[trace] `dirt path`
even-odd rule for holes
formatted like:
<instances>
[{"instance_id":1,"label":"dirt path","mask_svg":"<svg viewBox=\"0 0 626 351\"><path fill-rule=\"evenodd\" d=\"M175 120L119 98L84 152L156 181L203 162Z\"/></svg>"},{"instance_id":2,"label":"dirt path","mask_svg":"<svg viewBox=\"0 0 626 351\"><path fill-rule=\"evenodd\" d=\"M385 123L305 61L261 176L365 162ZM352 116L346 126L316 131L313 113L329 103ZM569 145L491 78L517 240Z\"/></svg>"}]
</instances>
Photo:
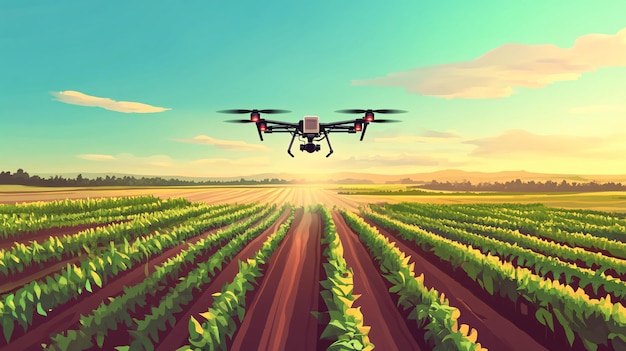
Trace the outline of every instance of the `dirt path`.
<instances>
[{"instance_id":1,"label":"dirt path","mask_svg":"<svg viewBox=\"0 0 626 351\"><path fill-rule=\"evenodd\" d=\"M98 223L77 225L77 226L64 227L58 228L60 227L39 230L35 232L26 233L16 238L6 238L0 239L0 249L5 249L12 248L17 243L21 243L25 245L29 245L31 241L35 240L40 244L52 237L67 235L72 235L91 228L95 229L108 226L115 224L121 223L121 220L116 222Z\"/></svg>"},{"instance_id":2,"label":"dirt path","mask_svg":"<svg viewBox=\"0 0 626 351\"><path fill-rule=\"evenodd\" d=\"M221 291L222 286L232 281L239 271L238 261L243 261L253 257L256 252L261 249L262 245L271 234L278 230L281 224L285 222L291 213L288 208L274 224L254 239L240 251L203 291L198 299L185 310L176 316L177 323L174 328L166 330L159 335L159 345L156 351L164 351L175 350L186 343L189 336L188 327L188 323L192 315L196 316L200 313L206 312L213 303L213 293ZM302 215L302 210L298 211L294 219L294 224Z\"/></svg>"},{"instance_id":3,"label":"dirt path","mask_svg":"<svg viewBox=\"0 0 626 351\"><path fill-rule=\"evenodd\" d=\"M376 349L388 351L421 350L395 304L392 300L382 276L378 274L378 271L365 248L360 242L357 236L347 224L342 216L334 210L332 216L338 233L344 248L344 257L348 266L354 270L354 294L362 295L355 301L355 306L360 306L364 317L364 325L371 326L369 334L370 341L375 345Z\"/></svg>"},{"instance_id":4,"label":"dirt path","mask_svg":"<svg viewBox=\"0 0 626 351\"><path fill-rule=\"evenodd\" d=\"M547 349L509 320L503 316L437 266L420 255L418 250L408 246L385 229L369 220L365 220L369 224L376 227L380 233L387 237L391 242L395 242L399 249L411 257L409 262L415 264L415 275L423 273L425 277L424 282L427 287L433 287L448 298L450 305L458 308L461 313L458 324L467 324L478 331L478 342L490 350L525 351L529 350L540 351Z\"/></svg>"},{"instance_id":5,"label":"dirt path","mask_svg":"<svg viewBox=\"0 0 626 351\"><path fill-rule=\"evenodd\" d=\"M318 310L321 221L319 214L304 213L302 217L295 220L278 250L274 254L268 263L264 279L254 299L250 305L243 322L236 335L231 348L232 351L261 350L303 350L317 350L317 321L310 312Z\"/></svg>"},{"instance_id":6,"label":"dirt path","mask_svg":"<svg viewBox=\"0 0 626 351\"><path fill-rule=\"evenodd\" d=\"M71 301L64 306L60 306L46 317L35 314L33 324L39 324L35 327L30 329L24 335L22 327L16 328L10 344L0 347L0 351L25 350L37 350L41 349L38 345L42 342L48 341L51 334L55 334L70 328L78 322L81 314L86 315L99 306L101 302L106 300L110 297L115 297L123 292L124 287L131 287L145 280L145 265L141 264L126 272L121 272L118 276L113 278L100 289L95 289L93 294L82 294L77 301ZM149 274L155 273L155 266L159 266L185 249L191 244L209 236L224 228L219 227L200 234L148 260ZM0 344L4 344L4 338Z\"/></svg>"}]
</instances>

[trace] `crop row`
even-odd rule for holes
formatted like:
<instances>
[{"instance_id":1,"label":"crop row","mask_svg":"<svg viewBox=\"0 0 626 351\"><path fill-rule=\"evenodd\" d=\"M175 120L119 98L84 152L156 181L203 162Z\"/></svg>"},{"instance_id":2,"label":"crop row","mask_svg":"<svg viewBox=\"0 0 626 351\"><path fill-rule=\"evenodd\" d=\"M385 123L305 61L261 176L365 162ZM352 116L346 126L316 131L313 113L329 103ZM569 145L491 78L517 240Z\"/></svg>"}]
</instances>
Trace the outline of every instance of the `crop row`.
<instances>
[{"instance_id":1,"label":"crop row","mask_svg":"<svg viewBox=\"0 0 626 351\"><path fill-rule=\"evenodd\" d=\"M573 219L559 216L560 210L545 208L540 211L517 211L504 207L498 208L494 206L490 209L486 209L463 205L456 205L449 208L474 218L477 223L520 230L521 232L544 237L573 246L578 246L600 250L605 250L617 257L626 258L626 227L616 222L604 225L597 225L584 222L584 217L580 219Z\"/></svg>"},{"instance_id":2,"label":"crop row","mask_svg":"<svg viewBox=\"0 0 626 351\"><path fill-rule=\"evenodd\" d=\"M245 314L246 304L246 295L248 291L253 291L258 278L263 276L261 265L265 264L275 251L288 231L294 218L295 212L293 208L291 214L287 221L281 225L277 231L269 236L263 244L260 250L255 253L253 257L246 260L246 262L238 261L239 271L232 281L222 286L219 292L211 294L214 298L212 306L205 312L198 314L205 320L201 323L192 315L189 321L189 344L182 346L177 350L226 350L227 338L232 339L237 327L236 317L242 323ZM240 237L242 240L229 249L232 253L231 257L241 250L242 245L249 239L242 238L245 234ZM213 277L215 268L221 269L221 265L216 265L208 262L202 269ZM254 236L258 234L250 234Z\"/></svg>"},{"instance_id":3,"label":"crop row","mask_svg":"<svg viewBox=\"0 0 626 351\"><path fill-rule=\"evenodd\" d=\"M81 350L96 347L101 348L110 330L119 329L121 322L127 328L135 328L149 324L132 318L132 314L138 306L143 306L148 295L153 296L169 281L188 281L192 279L191 275L181 276L186 271L185 267L193 264L202 256L219 246L227 240L231 240L252 227L254 223L275 210L275 206L268 206L253 213L243 221L239 223L232 222L230 226L192 244L175 256L169 259L160 266L155 267L155 271L139 284L124 289L124 293L112 299L109 303L102 302L90 315L80 317L80 327L76 330L68 330L52 337L53 343L46 349L51 351L68 350ZM165 312L166 307L175 308L167 302L163 302L157 307L153 308L153 313ZM276 213L264 223L257 225L255 229L266 224L270 220L275 221ZM163 323L168 322L169 318L164 318ZM146 335L148 342L151 335Z\"/></svg>"},{"instance_id":4,"label":"crop row","mask_svg":"<svg viewBox=\"0 0 626 351\"><path fill-rule=\"evenodd\" d=\"M565 244L569 246L608 251L612 255L618 258L626 258L626 243L593 234L565 230L553 225L558 220L552 219L544 221L536 221L523 217L515 217L503 214L504 208L494 208L492 212L480 211L462 206L415 204L404 203L396 205L385 205L389 208L455 222L459 225L465 224L469 228L481 228L477 225L482 225L484 229L491 227L500 230L507 230L511 232L527 233L529 235L541 237Z\"/></svg>"},{"instance_id":5,"label":"crop row","mask_svg":"<svg viewBox=\"0 0 626 351\"><path fill-rule=\"evenodd\" d=\"M550 216L557 216L561 218L573 219L583 223L599 226L611 226L614 224L626 225L626 218L624 214L615 213L611 213L600 211L584 209L569 209L548 207L542 204L527 205L517 204L508 204L505 207L505 211L510 212L523 211L533 213L544 213ZM477 207L490 206L487 204L478 204Z\"/></svg>"},{"instance_id":6,"label":"crop row","mask_svg":"<svg viewBox=\"0 0 626 351\"><path fill-rule=\"evenodd\" d=\"M408 318L417 322L417 327L425 331L424 336L426 344L435 351L452 350L484 350L480 343L476 342L478 334L476 330L463 323L459 328L458 321L460 314L459 308L450 306L448 300L434 288L428 289L424 284L424 275L415 276L413 263L409 264L410 257L405 255L398 247L374 228L370 226L360 217L350 212L342 211L342 214L351 228L358 234L361 240L368 248L372 256L380 265L380 269L384 276L392 285L389 291L398 295L398 306L405 310L410 311Z\"/></svg>"},{"instance_id":7,"label":"crop row","mask_svg":"<svg viewBox=\"0 0 626 351\"><path fill-rule=\"evenodd\" d=\"M176 208L153 213L149 216L139 217L132 221L95 228L90 228L75 234L51 237L40 244L36 241L29 242L31 244L16 243L13 247L0 250L0 277L6 277L22 271L27 267L36 264L50 263L85 253L89 254L93 250L111 243L119 243L145 235L155 230L177 225L193 217L201 215L215 216L230 211L230 205L219 205L207 206L203 205L180 209Z\"/></svg>"},{"instance_id":8,"label":"crop row","mask_svg":"<svg viewBox=\"0 0 626 351\"><path fill-rule=\"evenodd\" d=\"M368 335L370 327L363 324L363 316L359 307L352 307L359 295L353 295L353 270L347 264L343 256L343 247L330 212L325 206L321 205L317 208L321 213L324 225L322 244L328 244L323 254L327 261L323 265L327 279L320 282L323 289L320 293L327 307L328 313L318 313L317 318L321 321L325 321L326 326L321 335L322 339L333 341L327 351L352 350L371 350L375 347L370 341Z\"/></svg>"},{"instance_id":9,"label":"crop row","mask_svg":"<svg viewBox=\"0 0 626 351\"><path fill-rule=\"evenodd\" d=\"M98 224L129 220L146 215L152 212L165 210L175 208L181 208L199 205L191 204L185 199L175 198L146 203L123 206L98 208L90 211L64 214L39 214L31 213L27 214L21 213L4 214L0 215L0 238L9 239L15 239L23 237L40 230L54 228L61 228L87 224Z\"/></svg>"},{"instance_id":10,"label":"crop row","mask_svg":"<svg viewBox=\"0 0 626 351\"><path fill-rule=\"evenodd\" d=\"M19 213L28 215L32 214L39 215L62 214L86 212L104 208L110 208L122 206L131 206L157 202L162 201L161 199L153 196L139 196L135 197L120 197L76 199L69 199L49 201L43 201L15 204L0 204L0 214L8 214ZM190 202L183 197L175 201L189 204Z\"/></svg>"},{"instance_id":11,"label":"crop row","mask_svg":"<svg viewBox=\"0 0 626 351\"><path fill-rule=\"evenodd\" d=\"M207 217L195 218L174 229L161 233L157 231L153 233L137 239L131 245L125 238L123 245L116 245L110 241L109 249L96 256L92 256L82 260L79 265L69 263L66 268L59 273L47 277L45 281L32 281L15 292L3 295L0 301L0 310L2 317L2 326L5 337L8 343L16 322L26 330L32 322L34 311L45 316L46 312L77 297L85 290L92 291L92 283L100 287L110 278L117 276L120 272L128 270L152 256L160 253L169 248L176 246L185 240L213 227L232 223L253 213L260 210L263 206L259 205L251 208L244 209L217 217Z\"/></svg>"},{"instance_id":12,"label":"crop row","mask_svg":"<svg viewBox=\"0 0 626 351\"><path fill-rule=\"evenodd\" d=\"M436 220L428 217L403 212L388 210L381 207L372 205L371 208L378 213L385 214L407 224L411 224L444 237L479 249L484 253L490 253L519 266L531 269L540 276L545 276L549 273L558 280L563 275L566 284L571 284L575 277L579 286L584 289L589 284L597 295L600 286L617 298L626 298L626 284L619 279L606 275L600 270L593 270L579 267L574 264L562 261L557 257L562 249L571 249L554 243L522 234L490 227L487 232L489 236L485 236L466 231L469 224L440 219ZM534 251L546 252L546 255ZM482 232L473 228L472 231Z\"/></svg>"},{"instance_id":13,"label":"crop row","mask_svg":"<svg viewBox=\"0 0 626 351\"><path fill-rule=\"evenodd\" d=\"M442 237L419 228L376 213L364 212L364 216L391 230L397 231L401 237L414 242L424 250L432 252L443 261L451 264L454 269L460 269L492 296L496 292L515 303L520 297L538 309L534 316L540 323L554 331L555 318L563 329L570 345L572 345L576 334L588 350L595 350L599 344L609 344L615 350L626 350L626 309L620 302L612 303L609 296L599 299L592 299L581 289L574 290L571 286L562 284L557 281L543 278L522 267L515 267L510 263L504 262L495 256L486 255L471 247Z\"/></svg>"},{"instance_id":14,"label":"crop row","mask_svg":"<svg viewBox=\"0 0 626 351\"><path fill-rule=\"evenodd\" d=\"M488 216L494 216L501 218L520 221L528 225L523 229L531 231L536 227L540 227L545 230L551 230L558 229L562 231L573 233L586 233L598 237L604 237L611 240L626 241L626 221L625 219L597 213L591 214L581 210L570 210L551 208L542 205L538 205L531 207L523 207L517 204L496 205L492 204L473 204L471 205L454 205L453 207L468 213L472 212L481 211Z\"/></svg>"}]
</instances>

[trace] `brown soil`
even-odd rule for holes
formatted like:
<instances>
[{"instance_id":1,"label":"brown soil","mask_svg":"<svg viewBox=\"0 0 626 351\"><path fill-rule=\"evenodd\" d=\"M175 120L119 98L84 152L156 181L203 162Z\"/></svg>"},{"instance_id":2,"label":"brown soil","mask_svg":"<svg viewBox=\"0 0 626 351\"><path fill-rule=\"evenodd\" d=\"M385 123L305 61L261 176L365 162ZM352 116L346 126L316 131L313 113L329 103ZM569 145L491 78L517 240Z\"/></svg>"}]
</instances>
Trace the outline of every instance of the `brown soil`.
<instances>
[{"instance_id":1,"label":"brown soil","mask_svg":"<svg viewBox=\"0 0 626 351\"><path fill-rule=\"evenodd\" d=\"M318 311L321 221L319 214L304 213L296 218L281 246L268 262L264 279L247 311L243 322L236 334L230 349L234 351L245 350L317 350L318 324L311 312Z\"/></svg>"},{"instance_id":2,"label":"brown soil","mask_svg":"<svg viewBox=\"0 0 626 351\"><path fill-rule=\"evenodd\" d=\"M518 350L522 351L531 350L535 351L548 350L527 333L522 330L514 323L500 314L497 310L475 294L432 260L424 258L421 251L392 235L389 231L369 220L365 220L371 225L376 227L380 233L387 237L391 242L395 242L400 250L411 257L409 262L415 264L414 270L416 275L425 274L424 284L428 287L433 287L449 299L449 304L459 309L461 314L458 320L459 324L467 324L478 331L478 341L482 346L492 350L505 350L509 351Z\"/></svg>"},{"instance_id":3,"label":"brown soil","mask_svg":"<svg viewBox=\"0 0 626 351\"><path fill-rule=\"evenodd\" d=\"M222 286L232 281L239 271L238 262L246 260L253 257L270 235L277 231L281 224L285 222L291 213L288 208L279 218L276 222L245 246L215 278L205 289L194 294L197 298L191 303L180 313L175 316L177 321L176 325L171 329L164 331L159 334L159 343L157 351L164 351L175 350L186 343L189 336L188 325L191 316L195 316L200 322L202 318L198 317L199 313L206 312L213 303L213 293L221 291Z\"/></svg>"},{"instance_id":4,"label":"brown soil","mask_svg":"<svg viewBox=\"0 0 626 351\"><path fill-rule=\"evenodd\" d=\"M16 327L13 333L10 344L6 344L5 338L0 338L0 351L25 350L39 350L41 342L49 342L50 336L68 329L77 324L81 314L86 315L99 306L102 301L106 301L110 297L114 297L122 293L124 288L134 286L145 279L145 264L140 264L127 272L123 272L110 280L101 288L94 287L93 293L84 292L79 301L71 301L62 306L56 308L45 317L35 313L33 320L33 325L26 334L20 326ZM187 247L189 243L194 243L215 233L222 228L216 228L203 233L161 253L148 261L149 275L155 271L154 267L162 264L170 258L175 256Z\"/></svg>"},{"instance_id":5,"label":"brown soil","mask_svg":"<svg viewBox=\"0 0 626 351\"><path fill-rule=\"evenodd\" d=\"M38 265L33 265L28 267L22 271L2 281L0 285L0 294L4 294L13 292L34 280L39 281L50 275L50 276L57 272L58 272L67 267L68 264L75 264L86 257L86 254L82 254L74 257L66 257L60 261L51 264L47 262L47 266L41 267Z\"/></svg>"},{"instance_id":6,"label":"brown soil","mask_svg":"<svg viewBox=\"0 0 626 351\"><path fill-rule=\"evenodd\" d=\"M337 212L333 210L332 217L344 249L344 257L348 266L353 268L354 289L352 293L361 295L352 307L360 306L364 321L364 325L371 326L369 334L370 341L375 345L376 349L390 351L421 350L414 335L408 327L396 306L389 293L383 277L379 275L377 269L364 246L360 242L358 237L347 224L342 216Z\"/></svg>"},{"instance_id":7,"label":"brown soil","mask_svg":"<svg viewBox=\"0 0 626 351\"><path fill-rule=\"evenodd\" d=\"M24 233L19 236L20 237L12 238L13 237L0 239L0 249L7 249L15 246L15 242L27 245L32 241L36 240L38 243L42 243L52 237L56 237L66 235L72 235L91 228L95 229L99 227L103 227L115 224L121 223L121 221L116 221L118 222L102 223L86 224L68 227L43 229L35 232Z\"/></svg>"}]
</instances>

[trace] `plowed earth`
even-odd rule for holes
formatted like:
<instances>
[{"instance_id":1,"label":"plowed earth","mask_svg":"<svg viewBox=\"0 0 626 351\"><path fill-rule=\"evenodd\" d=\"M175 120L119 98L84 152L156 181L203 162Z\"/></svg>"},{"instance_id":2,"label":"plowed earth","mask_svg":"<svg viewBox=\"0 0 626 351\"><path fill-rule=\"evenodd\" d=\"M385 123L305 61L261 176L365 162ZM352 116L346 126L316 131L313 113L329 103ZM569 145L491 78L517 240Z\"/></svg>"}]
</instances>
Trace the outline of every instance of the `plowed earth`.
<instances>
[{"instance_id":1,"label":"plowed earth","mask_svg":"<svg viewBox=\"0 0 626 351\"><path fill-rule=\"evenodd\" d=\"M103 301L123 293L125 287L132 287L145 279L145 264L140 264L128 271L123 272L109 281L100 288L94 287L93 293L83 292L78 301L72 301L49 312L47 318L36 314L33 323L34 327L30 328L28 332L24 333L21 327L16 327L10 343L6 346L4 338L0 339L0 351L25 350L41 350L40 343L49 343L50 336L72 327L76 328L81 314L86 315L96 308ZM216 228L203 233L163 252L159 255L151 258L147 264L149 275L155 271L155 266L159 266L185 249L189 245L216 232L221 228ZM271 234L270 230L281 223L280 221L260 235L266 237ZM128 338L119 341L121 343L128 342ZM288 213L284 213L281 219L285 219ZM30 280L42 277L38 275ZM63 266L68 263L64 261Z\"/></svg>"},{"instance_id":2,"label":"plowed earth","mask_svg":"<svg viewBox=\"0 0 626 351\"><path fill-rule=\"evenodd\" d=\"M280 247L268 262L264 278L249 308L230 349L234 351L253 350L317 350L317 321L311 312L318 311L321 220L320 215L307 212L296 218Z\"/></svg>"},{"instance_id":3,"label":"plowed earth","mask_svg":"<svg viewBox=\"0 0 626 351\"><path fill-rule=\"evenodd\" d=\"M324 344L318 340L322 328L311 313L325 308L319 294L319 285L322 257L320 238L323 224L320 215L299 210L286 236L270 260L263 266L264 275L255 291L246 297L247 312L228 350L317 350ZM396 305L397 297L387 291L389 286L366 248L337 212L333 211L333 217L344 248L344 256L348 265L354 269L354 293L361 295L354 304L361 307L365 325L371 327L369 335L377 350L425 350L422 334L416 329L415 322L406 320L406 313L399 311ZM540 337L529 335L516 321L514 317L505 313L458 280L454 273L441 267L427 255L378 226L380 232L396 243L401 250L411 257L417 275L424 273L426 285L444 293L451 305L461 310L460 322L478 330L478 342L491 350L548 350L545 346L551 344ZM335 205L353 211L368 202L386 202L387 198L338 195L330 190L301 187L271 187L241 188L192 188L162 189L100 190L35 193L0 195L0 202L10 203L39 200L136 195L156 195L164 198L185 197L190 200L211 203L239 203L264 202L281 204L287 202L297 205L311 205L322 203L331 208ZM144 266L141 265L90 294L50 313L48 317L37 316L34 328L25 333L17 326L12 342L0 350L27 350L40 349L39 343L49 342L49 335L76 326L80 315L88 313L109 297L119 295L125 286L133 286L144 278ZM245 247L206 288L194 296L194 301L176 317L178 322L175 327L159 335L160 343L158 350L173 350L187 342L189 317L208 310L212 303L212 293L219 291L223 285L233 279L238 270L237 261L251 257L264 241L286 218L284 214L275 225ZM185 243L149 260L149 267L159 264L183 250ZM108 347L128 343L127 339L107 341Z\"/></svg>"}]
</instances>

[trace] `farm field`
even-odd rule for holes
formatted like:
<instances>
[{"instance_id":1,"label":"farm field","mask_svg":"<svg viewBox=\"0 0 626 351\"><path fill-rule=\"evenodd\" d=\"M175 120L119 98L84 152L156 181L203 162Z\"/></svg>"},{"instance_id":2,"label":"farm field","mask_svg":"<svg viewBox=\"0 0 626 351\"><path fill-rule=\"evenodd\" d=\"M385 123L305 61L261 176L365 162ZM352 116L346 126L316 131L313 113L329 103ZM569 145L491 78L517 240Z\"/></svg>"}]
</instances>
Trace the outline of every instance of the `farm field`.
<instances>
[{"instance_id":1,"label":"farm field","mask_svg":"<svg viewBox=\"0 0 626 351\"><path fill-rule=\"evenodd\" d=\"M43 193L14 189L1 192L0 269L0 309L3 315L0 350L82 350L95 348L125 350L327 350L626 350L626 214L595 211L594 202L586 209L568 209L536 204L512 204L464 202L453 204L390 200L392 196L337 195L335 189L304 187L263 187L128 189L86 190L70 189L46 193L48 201L30 203ZM617 198L613 208L621 208Z\"/></svg>"},{"instance_id":2,"label":"farm field","mask_svg":"<svg viewBox=\"0 0 626 351\"><path fill-rule=\"evenodd\" d=\"M406 188L398 185L321 185L288 185L242 186L170 187L140 188L109 187L89 188L47 188L9 185L0 185L0 203L12 204L18 202L47 201L65 199L79 199L100 197L143 196L151 195L163 198L183 197L193 201L201 201L209 203L232 202L251 202L260 201L281 204L287 201L297 206L303 206L322 202L328 206L337 206L355 210L370 203L388 203L411 202L450 204L473 203L541 203L548 206L575 209L586 209L602 211L626 213L626 192L555 193L549 194L479 194L453 193L443 196L437 194L429 195L346 195L337 193L348 191L370 191L374 190L395 191Z\"/></svg>"}]
</instances>

